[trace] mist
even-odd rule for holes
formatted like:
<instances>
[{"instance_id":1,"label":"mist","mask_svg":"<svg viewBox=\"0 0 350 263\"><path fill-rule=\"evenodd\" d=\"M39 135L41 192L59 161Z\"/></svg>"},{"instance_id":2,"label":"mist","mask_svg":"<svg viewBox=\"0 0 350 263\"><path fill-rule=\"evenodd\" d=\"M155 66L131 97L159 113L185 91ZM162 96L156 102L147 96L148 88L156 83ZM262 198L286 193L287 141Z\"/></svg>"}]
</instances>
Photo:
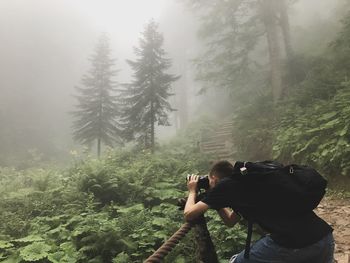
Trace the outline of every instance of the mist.
<instances>
[{"instance_id":1,"label":"mist","mask_svg":"<svg viewBox=\"0 0 350 263\"><path fill-rule=\"evenodd\" d=\"M137 46L139 37L146 23L152 18L156 20L164 37L164 48L173 64L169 71L182 77L175 83L173 88L176 95L171 98L171 102L177 110L172 114L170 127L157 127L157 135L160 140L174 136L177 130L184 128L189 122L199 116L213 113L218 105L205 103L213 96L220 94L210 90L199 95L203 83L196 81L196 70L193 60L198 56L205 45L198 37L199 15L191 12L183 1L161 0L143 1L139 0L127 1L90 1L4 0L0 2L0 27L1 43L0 82L1 150L3 164L15 164L36 152L45 160L67 158L70 151L81 147L72 141L72 118L69 112L73 110L76 103L74 87L80 84L81 77L90 67L88 59L92 53L98 37L102 32L107 33L110 39L113 57L116 61L116 67L119 71L116 80L120 83L130 82L132 72L125 59L134 59L133 47ZM342 1L298 1L291 9L290 20L295 48L303 52L321 53L339 29L339 23ZM223 111L230 107L220 104ZM309 41L310 35L320 35ZM226 98L228 104L231 98Z\"/></svg>"}]
</instances>

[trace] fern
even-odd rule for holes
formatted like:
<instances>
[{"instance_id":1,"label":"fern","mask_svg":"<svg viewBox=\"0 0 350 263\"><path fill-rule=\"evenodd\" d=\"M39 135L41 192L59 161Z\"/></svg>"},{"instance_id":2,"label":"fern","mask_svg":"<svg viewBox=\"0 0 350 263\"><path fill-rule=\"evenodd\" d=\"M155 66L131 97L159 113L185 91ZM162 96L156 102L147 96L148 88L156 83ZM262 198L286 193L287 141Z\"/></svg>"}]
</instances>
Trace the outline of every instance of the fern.
<instances>
[{"instance_id":1,"label":"fern","mask_svg":"<svg viewBox=\"0 0 350 263\"><path fill-rule=\"evenodd\" d=\"M68 255L61 251L51 254L48 255L48 260L53 263L75 263L77 260L77 258L70 255Z\"/></svg>"},{"instance_id":2,"label":"fern","mask_svg":"<svg viewBox=\"0 0 350 263\"><path fill-rule=\"evenodd\" d=\"M130 258L126 253L122 252L120 253L113 259L113 263L128 263L132 260Z\"/></svg>"},{"instance_id":3,"label":"fern","mask_svg":"<svg viewBox=\"0 0 350 263\"><path fill-rule=\"evenodd\" d=\"M7 241L0 240L0 249L5 249L10 248L14 246L13 244Z\"/></svg>"},{"instance_id":4,"label":"fern","mask_svg":"<svg viewBox=\"0 0 350 263\"><path fill-rule=\"evenodd\" d=\"M30 236L26 236L26 237L13 240L14 242L23 243L27 243L38 242L43 241L45 240L41 237L36 235L28 235Z\"/></svg>"}]
</instances>

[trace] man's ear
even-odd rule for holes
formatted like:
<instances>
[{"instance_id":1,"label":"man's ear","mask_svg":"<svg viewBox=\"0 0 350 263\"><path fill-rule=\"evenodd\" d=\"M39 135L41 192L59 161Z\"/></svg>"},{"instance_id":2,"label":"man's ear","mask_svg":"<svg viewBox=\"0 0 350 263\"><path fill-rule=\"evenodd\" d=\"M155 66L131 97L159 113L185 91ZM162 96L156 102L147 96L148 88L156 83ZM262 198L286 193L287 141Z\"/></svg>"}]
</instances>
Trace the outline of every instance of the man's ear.
<instances>
[{"instance_id":1,"label":"man's ear","mask_svg":"<svg viewBox=\"0 0 350 263\"><path fill-rule=\"evenodd\" d=\"M217 182L220 180L219 175L218 177L215 173L214 175L213 173L212 178Z\"/></svg>"}]
</instances>

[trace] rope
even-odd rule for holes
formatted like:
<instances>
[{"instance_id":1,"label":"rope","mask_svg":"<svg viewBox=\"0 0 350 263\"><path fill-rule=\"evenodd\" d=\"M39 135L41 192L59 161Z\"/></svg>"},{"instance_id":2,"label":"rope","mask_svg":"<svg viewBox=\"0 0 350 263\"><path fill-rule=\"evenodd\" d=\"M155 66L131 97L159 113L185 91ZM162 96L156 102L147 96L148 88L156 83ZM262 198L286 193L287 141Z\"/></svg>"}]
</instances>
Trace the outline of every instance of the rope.
<instances>
[{"instance_id":1,"label":"rope","mask_svg":"<svg viewBox=\"0 0 350 263\"><path fill-rule=\"evenodd\" d=\"M172 250L176 245L189 231L193 225L188 222L184 224L183 224L178 231L171 236L164 244L147 259L143 262L146 263L157 263L161 262L166 255L172 251Z\"/></svg>"}]
</instances>

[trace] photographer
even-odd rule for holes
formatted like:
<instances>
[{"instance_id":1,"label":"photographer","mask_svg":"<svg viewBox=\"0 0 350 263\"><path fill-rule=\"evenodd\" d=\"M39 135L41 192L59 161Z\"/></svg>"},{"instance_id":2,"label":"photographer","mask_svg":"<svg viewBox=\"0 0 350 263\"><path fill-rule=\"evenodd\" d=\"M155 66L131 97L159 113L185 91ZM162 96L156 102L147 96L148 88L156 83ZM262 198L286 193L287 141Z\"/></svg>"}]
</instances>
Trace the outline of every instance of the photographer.
<instances>
[{"instance_id":1,"label":"photographer","mask_svg":"<svg viewBox=\"0 0 350 263\"><path fill-rule=\"evenodd\" d=\"M227 161L220 161L212 166L209 175L209 189L205 197L200 201L196 203L198 175L191 175L187 183L189 194L184 211L185 220L189 221L193 220L202 214L206 212L209 208L217 210L224 223L229 226L233 226L238 222L240 217L237 212L230 210L239 207L239 214L246 219L253 218L257 224L269 234L259 240L252 245L250 249L249 258L244 257L244 251L231 258L230 262L239 263L258 263L263 262L290 263L333 263L334 241L332 233L333 229L312 211L304 214L298 214L286 216L277 212L273 213L268 213L252 207L242 205L250 196L246 185L235 178L233 165Z\"/></svg>"}]
</instances>

